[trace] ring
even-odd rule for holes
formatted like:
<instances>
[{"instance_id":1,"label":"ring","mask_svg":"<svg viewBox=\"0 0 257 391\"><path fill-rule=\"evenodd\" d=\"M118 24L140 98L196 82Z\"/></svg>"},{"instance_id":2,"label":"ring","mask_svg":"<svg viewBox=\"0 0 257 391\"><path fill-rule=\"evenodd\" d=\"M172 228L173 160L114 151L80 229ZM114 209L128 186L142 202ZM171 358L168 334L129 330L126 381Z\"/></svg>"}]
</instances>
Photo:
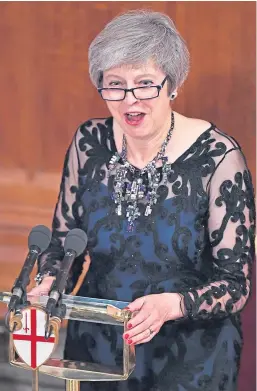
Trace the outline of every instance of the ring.
<instances>
[{"instance_id":1,"label":"ring","mask_svg":"<svg viewBox=\"0 0 257 391\"><path fill-rule=\"evenodd\" d=\"M151 336L154 332L154 330L153 332L149 326L149 331Z\"/></svg>"}]
</instances>

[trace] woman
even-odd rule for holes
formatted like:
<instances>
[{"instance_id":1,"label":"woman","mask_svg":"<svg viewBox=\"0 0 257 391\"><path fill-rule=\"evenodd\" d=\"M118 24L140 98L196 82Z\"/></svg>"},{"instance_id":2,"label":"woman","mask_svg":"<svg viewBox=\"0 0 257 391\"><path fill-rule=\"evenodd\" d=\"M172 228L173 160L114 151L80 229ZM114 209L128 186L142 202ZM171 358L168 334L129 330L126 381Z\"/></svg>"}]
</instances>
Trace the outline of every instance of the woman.
<instances>
[{"instance_id":1,"label":"woman","mask_svg":"<svg viewBox=\"0 0 257 391\"><path fill-rule=\"evenodd\" d=\"M68 230L79 227L86 231L89 239L87 248L91 261L87 275L77 294L81 296L129 301L129 308L134 315L124 336L113 326L85 324L70 320L64 356L71 360L91 361L116 366L122 362L122 337L130 344L135 344L137 361L135 370L127 381L110 383L82 383L81 390L151 391L236 390L242 340L240 314L249 296L251 267L254 253L254 200L251 179L242 151L235 140L222 132L213 124L202 120L188 118L172 110L172 102L186 78L189 70L189 55L186 45L168 16L148 11L133 11L113 19L94 40L89 48L89 67L92 81L107 105L112 117L101 119L92 119L79 126L66 155L60 192L53 222L53 238L51 246L38 262L42 283L31 293L48 292L63 256L62 244ZM68 289L72 290L82 270L84 257L78 257L73 267Z\"/></svg>"}]
</instances>

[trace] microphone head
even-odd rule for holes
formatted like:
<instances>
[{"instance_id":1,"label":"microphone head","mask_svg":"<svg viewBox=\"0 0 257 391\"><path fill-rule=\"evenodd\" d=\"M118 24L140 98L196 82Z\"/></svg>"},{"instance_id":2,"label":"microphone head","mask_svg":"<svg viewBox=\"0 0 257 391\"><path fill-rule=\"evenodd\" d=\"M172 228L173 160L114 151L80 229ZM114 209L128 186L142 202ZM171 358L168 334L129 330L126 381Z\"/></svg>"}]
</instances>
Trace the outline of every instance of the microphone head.
<instances>
[{"instance_id":1,"label":"microphone head","mask_svg":"<svg viewBox=\"0 0 257 391\"><path fill-rule=\"evenodd\" d=\"M28 240L28 244L29 248L32 246L36 246L40 249L40 253L44 252L48 247L51 241L52 234L49 228L43 225L40 225L33 227L29 235Z\"/></svg>"},{"instance_id":2,"label":"microphone head","mask_svg":"<svg viewBox=\"0 0 257 391\"><path fill-rule=\"evenodd\" d=\"M64 249L65 253L70 250L72 250L76 252L76 257L80 255L85 250L87 243L87 236L85 232L83 230L75 228L68 232L68 233L65 239L64 245Z\"/></svg>"}]
</instances>

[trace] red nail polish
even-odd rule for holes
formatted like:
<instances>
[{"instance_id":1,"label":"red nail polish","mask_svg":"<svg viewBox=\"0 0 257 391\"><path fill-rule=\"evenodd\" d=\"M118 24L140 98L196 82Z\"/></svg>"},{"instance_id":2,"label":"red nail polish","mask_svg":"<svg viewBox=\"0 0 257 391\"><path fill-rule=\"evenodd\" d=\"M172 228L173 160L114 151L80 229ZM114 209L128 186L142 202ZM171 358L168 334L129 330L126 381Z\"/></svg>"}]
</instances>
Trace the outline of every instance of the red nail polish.
<instances>
[{"instance_id":1,"label":"red nail polish","mask_svg":"<svg viewBox=\"0 0 257 391\"><path fill-rule=\"evenodd\" d=\"M129 337L129 334L125 334L124 337L126 339L130 338Z\"/></svg>"},{"instance_id":2,"label":"red nail polish","mask_svg":"<svg viewBox=\"0 0 257 391\"><path fill-rule=\"evenodd\" d=\"M127 326L129 330L130 329L132 328L132 324L128 324Z\"/></svg>"},{"instance_id":3,"label":"red nail polish","mask_svg":"<svg viewBox=\"0 0 257 391\"><path fill-rule=\"evenodd\" d=\"M128 340L127 342L128 344L132 344L132 340Z\"/></svg>"}]
</instances>

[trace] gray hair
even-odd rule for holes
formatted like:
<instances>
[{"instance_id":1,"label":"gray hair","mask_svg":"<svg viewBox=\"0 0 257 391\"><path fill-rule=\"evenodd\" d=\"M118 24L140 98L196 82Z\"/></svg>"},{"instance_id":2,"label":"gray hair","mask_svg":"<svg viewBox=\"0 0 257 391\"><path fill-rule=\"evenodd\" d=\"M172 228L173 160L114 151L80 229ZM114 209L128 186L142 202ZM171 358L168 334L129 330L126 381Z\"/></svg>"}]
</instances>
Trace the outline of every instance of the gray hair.
<instances>
[{"instance_id":1,"label":"gray hair","mask_svg":"<svg viewBox=\"0 0 257 391\"><path fill-rule=\"evenodd\" d=\"M168 77L170 84L170 93L182 85L188 75L189 69L189 53L186 43L177 30L173 22L167 15L157 12L146 10L134 10L118 16L108 23L92 42L89 48L89 71L90 77L94 85L98 88L103 72L117 66L125 65L140 66L152 59L155 63Z\"/></svg>"}]
</instances>

